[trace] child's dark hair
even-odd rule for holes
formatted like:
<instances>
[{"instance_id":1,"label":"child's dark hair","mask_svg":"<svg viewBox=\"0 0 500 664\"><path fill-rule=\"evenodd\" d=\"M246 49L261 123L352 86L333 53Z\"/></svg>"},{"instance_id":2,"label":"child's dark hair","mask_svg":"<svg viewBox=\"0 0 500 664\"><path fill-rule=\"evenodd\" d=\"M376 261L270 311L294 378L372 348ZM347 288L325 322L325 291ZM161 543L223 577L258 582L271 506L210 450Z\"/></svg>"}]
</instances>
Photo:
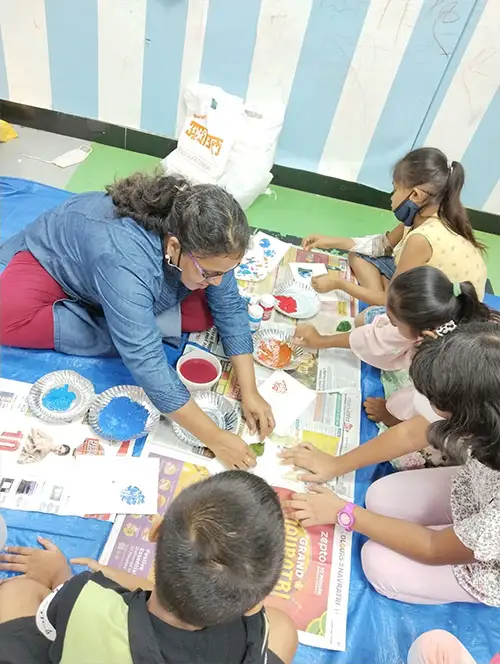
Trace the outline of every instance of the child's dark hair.
<instances>
[{"instance_id":1,"label":"child's dark hair","mask_svg":"<svg viewBox=\"0 0 500 664\"><path fill-rule=\"evenodd\" d=\"M238 618L263 600L274 588L281 572L284 552L284 518L277 494L265 481L250 473L235 470L221 473L189 487L180 493L170 506L161 525L157 545L155 567L155 588L160 604L185 623L200 628L227 623Z\"/></svg>"},{"instance_id":2,"label":"child's dark hair","mask_svg":"<svg viewBox=\"0 0 500 664\"><path fill-rule=\"evenodd\" d=\"M428 439L431 444L447 453L452 459L459 460L466 452L491 469L500 471L500 325L491 322L465 324L456 330L436 339L428 338L419 345L411 364L410 375L417 391L424 395L434 407L450 416L429 426Z\"/></svg>"},{"instance_id":3,"label":"child's dark hair","mask_svg":"<svg viewBox=\"0 0 500 664\"><path fill-rule=\"evenodd\" d=\"M482 251L486 248L475 237L467 213L461 201L460 196L465 180L465 173L462 165L458 162L452 161L450 167L445 155L441 150L434 148L418 148L409 153L395 165L393 172L393 181L409 188L418 187L427 192L430 197L428 204L434 204L439 206L438 215L449 229L462 236L474 246Z\"/></svg>"},{"instance_id":4,"label":"child's dark hair","mask_svg":"<svg viewBox=\"0 0 500 664\"><path fill-rule=\"evenodd\" d=\"M388 291L387 307L389 312L393 314L397 320L409 325L416 337L426 330L432 330L452 320L457 324L472 321L485 321L491 319L497 319L500 323L500 315L491 310L479 300L474 286L468 281L453 284L444 273L435 267L423 265L413 268L397 276L391 281Z\"/></svg>"}]
</instances>

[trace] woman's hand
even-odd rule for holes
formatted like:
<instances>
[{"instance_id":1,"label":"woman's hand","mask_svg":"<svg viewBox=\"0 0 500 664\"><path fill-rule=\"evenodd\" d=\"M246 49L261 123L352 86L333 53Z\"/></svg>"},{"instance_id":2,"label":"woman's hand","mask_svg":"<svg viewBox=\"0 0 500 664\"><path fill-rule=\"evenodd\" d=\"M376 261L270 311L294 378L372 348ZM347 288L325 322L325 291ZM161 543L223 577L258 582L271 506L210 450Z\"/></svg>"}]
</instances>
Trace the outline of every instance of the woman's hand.
<instances>
[{"instance_id":1,"label":"woman's hand","mask_svg":"<svg viewBox=\"0 0 500 664\"><path fill-rule=\"evenodd\" d=\"M322 348L322 345L324 340L322 335L318 333L318 332L314 326L310 324L301 324L296 327L292 343L298 346L314 349Z\"/></svg>"},{"instance_id":2,"label":"woman's hand","mask_svg":"<svg viewBox=\"0 0 500 664\"><path fill-rule=\"evenodd\" d=\"M332 239L328 236L317 234L311 234L302 240L302 248L307 251L317 248L323 248L325 249L332 248Z\"/></svg>"},{"instance_id":3,"label":"woman's hand","mask_svg":"<svg viewBox=\"0 0 500 664\"><path fill-rule=\"evenodd\" d=\"M253 450L238 436L229 432L222 431L210 447L218 459L227 469L232 470L236 469L245 470L255 466L256 462L256 456Z\"/></svg>"},{"instance_id":4,"label":"woman's hand","mask_svg":"<svg viewBox=\"0 0 500 664\"><path fill-rule=\"evenodd\" d=\"M340 278L334 274L330 273L330 274L318 276L312 278L311 283L312 287L319 293L324 293L329 292L335 290L343 290L343 286L344 280Z\"/></svg>"},{"instance_id":5,"label":"woman's hand","mask_svg":"<svg viewBox=\"0 0 500 664\"><path fill-rule=\"evenodd\" d=\"M306 494L293 494L291 500L284 503L284 509L286 514L295 519L301 522L304 527L331 524L335 522L339 512L348 502L338 497L334 492L327 488L318 486L311 490Z\"/></svg>"},{"instance_id":6,"label":"woman's hand","mask_svg":"<svg viewBox=\"0 0 500 664\"><path fill-rule=\"evenodd\" d=\"M252 435L258 431L261 442L275 429L275 422L271 407L256 390L251 392L243 393L241 402L243 414L249 430Z\"/></svg>"},{"instance_id":7,"label":"woman's hand","mask_svg":"<svg viewBox=\"0 0 500 664\"><path fill-rule=\"evenodd\" d=\"M298 479L304 482L309 482L321 484L342 474L341 469L338 462L338 458L317 449L310 443L302 443L292 448L283 450L279 455L282 460L282 465L288 465L293 466L297 470L305 470L310 472L298 475Z\"/></svg>"},{"instance_id":8,"label":"woman's hand","mask_svg":"<svg viewBox=\"0 0 500 664\"><path fill-rule=\"evenodd\" d=\"M54 589L71 578L72 573L64 554L49 540L39 537L38 541L45 549L25 547L7 547L4 553L0 554L0 570L16 572L38 582L48 588Z\"/></svg>"}]
</instances>

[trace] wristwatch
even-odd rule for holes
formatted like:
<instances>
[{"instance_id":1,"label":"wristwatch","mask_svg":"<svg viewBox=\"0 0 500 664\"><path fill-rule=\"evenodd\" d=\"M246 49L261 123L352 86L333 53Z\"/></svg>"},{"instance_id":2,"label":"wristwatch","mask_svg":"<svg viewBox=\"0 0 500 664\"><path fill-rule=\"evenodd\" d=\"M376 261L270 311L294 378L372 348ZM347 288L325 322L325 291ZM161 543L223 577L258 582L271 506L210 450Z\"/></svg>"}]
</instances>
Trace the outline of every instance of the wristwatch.
<instances>
[{"instance_id":1,"label":"wristwatch","mask_svg":"<svg viewBox=\"0 0 500 664\"><path fill-rule=\"evenodd\" d=\"M348 503L337 513L337 521L339 525L343 527L346 532L351 532L354 524L355 523L354 510L356 506L354 503Z\"/></svg>"}]
</instances>

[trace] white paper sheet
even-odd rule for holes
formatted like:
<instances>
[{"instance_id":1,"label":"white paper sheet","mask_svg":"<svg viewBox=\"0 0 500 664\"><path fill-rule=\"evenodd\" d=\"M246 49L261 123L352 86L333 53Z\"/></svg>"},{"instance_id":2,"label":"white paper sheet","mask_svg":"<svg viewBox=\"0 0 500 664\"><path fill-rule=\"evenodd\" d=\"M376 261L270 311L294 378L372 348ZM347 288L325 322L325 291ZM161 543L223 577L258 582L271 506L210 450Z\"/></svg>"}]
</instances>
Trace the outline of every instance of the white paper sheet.
<instances>
[{"instance_id":1,"label":"white paper sheet","mask_svg":"<svg viewBox=\"0 0 500 664\"><path fill-rule=\"evenodd\" d=\"M87 513L101 513L112 512L122 514L157 514L159 464L158 459L149 457L129 458L83 457L75 458L73 466L73 479L70 498L66 507L67 514L81 515Z\"/></svg>"},{"instance_id":2,"label":"white paper sheet","mask_svg":"<svg viewBox=\"0 0 500 664\"><path fill-rule=\"evenodd\" d=\"M296 282L310 285L313 277L329 274L325 263L289 263L289 267L293 278Z\"/></svg>"},{"instance_id":3,"label":"white paper sheet","mask_svg":"<svg viewBox=\"0 0 500 664\"><path fill-rule=\"evenodd\" d=\"M316 393L312 390L306 387L287 373L280 370L273 373L265 382L258 386L258 390L262 397L268 402L272 409L276 424L276 433L286 432L288 429L316 397Z\"/></svg>"}]
</instances>

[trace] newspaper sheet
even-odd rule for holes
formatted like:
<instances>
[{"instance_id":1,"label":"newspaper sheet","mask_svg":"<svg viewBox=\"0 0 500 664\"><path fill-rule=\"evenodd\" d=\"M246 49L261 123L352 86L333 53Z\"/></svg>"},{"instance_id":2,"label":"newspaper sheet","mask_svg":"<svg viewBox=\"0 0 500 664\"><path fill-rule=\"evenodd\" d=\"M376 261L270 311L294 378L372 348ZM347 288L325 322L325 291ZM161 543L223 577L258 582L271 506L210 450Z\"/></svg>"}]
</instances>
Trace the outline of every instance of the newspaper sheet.
<instances>
[{"instance_id":1,"label":"newspaper sheet","mask_svg":"<svg viewBox=\"0 0 500 664\"><path fill-rule=\"evenodd\" d=\"M285 566L276 588L268 600L270 606L278 606L293 618L299 630L299 638L302 643L329 649L345 650L352 539L352 534L332 525L319 528L304 529L297 521L286 518ZM264 456L259 457L255 471L274 487L281 499L287 499L291 492L307 490L297 479L297 472L281 464L277 455L284 448L307 440L330 454L341 454L359 445L360 407L360 395L353 393L318 394L316 401L291 428L288 436L278 437L273 435L266 439ZM185 487L224 469L208 451L192 452L176 438L167 419L162 419L156 431L149 436L143 453L160 457L160 474L158 500L158 512L163 515L171 500ZM150 579L154 577L154 546L148 540L152 519L146 516L138 517L118 516L101 558L101 562ZM354 500L354 472L328 484L347 500ZM245 440L251 440L246 427L243 423L239 432Z\"/></svg>"},{"instance_id":2,"label":"newspaper sheet","mask_svg":"<svg viewBox=\"0 0 500 664\"><path fill-rule=\"evenodd\" d=\"M66 515L71 493L71 465L76 456L93 455L111 457L132 455L134 441L126 441L120 444L112 444L100 438L82 421L62 425L48 424L30 415L26 399L32 384L0 378L0 507ZM100 515L86 515L109 521L114 519L114 514Z\"/></svg>"}]
</instances>

